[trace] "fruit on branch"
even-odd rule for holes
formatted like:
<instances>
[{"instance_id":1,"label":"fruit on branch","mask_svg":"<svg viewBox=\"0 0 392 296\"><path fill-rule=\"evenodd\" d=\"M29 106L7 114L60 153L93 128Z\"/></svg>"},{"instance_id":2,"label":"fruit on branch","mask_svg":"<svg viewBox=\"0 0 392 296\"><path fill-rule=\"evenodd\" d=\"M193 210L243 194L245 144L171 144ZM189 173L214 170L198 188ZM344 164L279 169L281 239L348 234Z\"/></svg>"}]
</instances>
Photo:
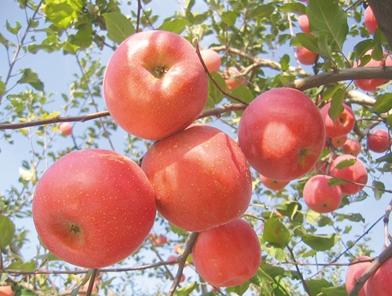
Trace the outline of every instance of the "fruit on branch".
<instances>
[{"instance_id":1,"label":"fruit on branch","mask_svg":"<svg viewBox=\"0 0 392 296\"><path fill-rule=\"evenodd\" d=\"M392 258L390 258L385 261L369 279L364 287L365 293L366 296L380 295L385 296L392 296L392 291L390 283L390 279L392 278Z\"/></svg>"},{"instance_id":2,"label":"fruit on branch","mask_svg":"<svg viewBox=\"0 0 392 296\"><path fill-rule=\"evenodd\" d=\"M202 278L210 284L217 287L229 287L243 284L256 274L261 262L261 249L259 239L253 228L246 222L246 221L237 219L215 228L210 229L199 234L193 247L192 254L193 262L196 270Z\"/></svg>"},{"instance_id":3,"label":"fruit on branch","mask_svg":"<svg viewBox=\"0 0 392 296\"><path fill-rule=\"evenodd\" d=\"M181 244L176 244L173 249L173 250L175 253L180 255L183 254L184 250L185 250L183 245Z\"/></svg>"},{"instance_id":4,"label":"fruit on branch","mask_svg":"<svg viewBox=\"0 0 392 296\"><path fill-rule=\"evenodd\" d=\"M365 26L371 34L374 34L378 26L378 24L373 12L372 8L369 6L365 9L364 16L364 22Z\"/></svg>"},{"instance_id":5,"label":"fruit on branch","mask_svg":"<svg viewBox=\"0 0 392 296\"><path fill-rule=\"evenodd\" d=\"M180 278L180 282L184 282L185 280L186 279L184 274L182 274Z\"/></svg>"},{"instance_id":6,"label":"fruit on branch","mask_svg":"<svg viewBox=\"0 0 392 296\"><path fill-rule=\"evenodd\" d=\"M340 137L346 135L352 131L354 127L355 123L355 115L351 108L345 104L343 104L344 109L342 113L334 120L332 120L329 114L329 111L331 107L331 103L327 103L327 104L323 106L320 110L320 112L324 121L326 133L326 137L335 138Z\"/></svg>"},{"instance_id":7,"label":"fruit on branch","mask_svg":"<svg viewBox=\"0 0 392 296\"><path fill-rule=\"evenodd\" d=\"M109 61L104 75L103 86L103 93L108 110L115 121L125 130L134 135L145 139L158 140L180 131L190 125L201 113L205 105L208 93L208 82L206 73L192 45L184 38L171 32L155 30L136 33L123 41L113 54Z\"/></svg>"},{"instance_id":8,"label":"fruit on branch","mask_svg":"<svg viewBox=\"0 0 392 296\"><path fill-rule=\"evenodd\" d=\"M342 198L342 190L339 185L329 186L328 183L333 177L326 175L315 175L306 182L303 190L303 194L304 200L308 207L314 211L320 213L329 213L334 211L340 206Z\"/></svg>"},{"instance_id":9,"label":"fruit on branch","mask_svg":"<svg viewBox=\"0 0 392 296\"><path fill-rule=\"evenodd\" d=\"M0 296L12 296L16 293L11 289L13 288L9 285L7 286L0 286Z\"/></svg>"},{"instance_id":10,"label":"fruit on branch","mask_svg":"<svg viewBox=\"0 0 392 296\"><path fill-rule=\"evenodd\" d=\"M299 26L302 32L309 34L310 34L310 30L309 19L307 15L305 14L303 14L299 16L298 19Z\"/></svg>"},{"instance_id":11,"label":"fruit on branch","mask_svg":"<svg viewBox=\"0 0 392 296\"><path fill-rule=\"evenodd\" d=\"M304 47L303 47L300 46L295 48L295 53L298 60L301 64L307 65L311 65L315 64L318 58L318 54Z\"/></svg>"},{"instance_id":12,"label":"fruit on branch","mask_svg":"<svg viewBox=\"0 0 392 296\"><path fill-rule=\"evenodd\" d=\"M347 139L343 146L342 147L344 154L350 154L354 156L356 156L360 153L361 149L361 145L359 141L355 139Z\"/></svg>"},{"instance_id":13,"label":"fruit on branch","mask_svg":"<svg viewBox=\"0 0 392 296\"><path fill-rule=\"evenodd\" d=\"M221 58L217 52L211 49L204 49L200 51L200 53L207 68L210 73L213 72L217 72L220 70L221 62Z\"/></svg>"},{"instance_id":14,"label":"fruit on branch","mask_svg":"<svg viewBox=\"0 0 392 296\"><path fill-rule=\"evenodd\" d=\"M364 262L350 265L347 270L346 277L345 285L347 293L349 294L352 290L354 286L359 279L362 275L363 273L371 263L370 261L366 261ZM359 262L372 259L371 257L365 256L361 256L357 258L352 262ZM358 296L366 296L364 286L359 290ZM366 282L365 285L367 284Z\"/></svg>"},{"instance_id":15,"label":"fruit on branch","mask_svg":"<svg viewBox=\"0 0 392 296\"><path fill-rule=\"evenodd\" d=\"M261 181L263 185L269 189L273 190L278 191L282 189L287 185L288 185L290 181L279 181L271 179L268 178L260 174L259 175L260 181Z\"/></svg>"},{"instance_id":16,"label":"fruit on branch","mask_svg":"<svg viewBox=\"0 0 392 296\"><path fill-rule=\"evenodd\" d=\"M53 254L67 262L79 266L89 268L100 268L114 264L126 258L138 249L148 235L153 225L156 213L156 209L153 189L144 173L138 165L128 158L116 152L100 149L88 149L70 153L62 157L49 167L37 184L32 205L32 214L37 233L43 244Z\"/></svg>"},{"instance_id":17,"label":"fruit on branch","mask_svg":"<svg viewBox=\"0 0 392 296\"><path fill-rule=\"evenodd\" d=\"M343 135L343 136L332 138L331 139L331 143L335 148L339 148L343 146L347 139L347 135Z\"/></svg>"},{"instance_id":18,"label":"fruit on branch","mask_svg":"<svg viewBox=\"0 0 392 296\"><path fill-rule=\"evenodd\" d=\"M193 125L185 130L155 143L144 156L141 166L154 188L158 212L170 222L178 227L188 231L202 231L228 222L241 216L246 210L249 204L252 190L251 175L245 158L241 150L232 138L217 128L205 125Z\"/></svg>"},{"instance_id":19,"label":"fruit on branch","mask_svg":"<svg viewBox=\"0 0 392 296\"><path fill-rule=\"evenodd\" d=\"M249 163L259 174L271 179L281 181L289 181L297 178L307 173L315 164L323 149L325 140L325 127L319 110L310 98L302 92L291 88L282 87L269 90L255 98L245 110L239 124L238 134L239 144Z\"/></svg>"},{"instance_id":20,"label":"fruit on branch","mask_svg":"<svg viewBox=\"0 0 392 296\"><path fill-rule=\"evenodd\" d=\"M357 193L363 189L367 182L368 178L368 174L366 169L362 162L356 157L352 155L343 154L339 156L332 162L331 167L331 175L337 178L340 178L346 181L348 183L340 185L343 193L348 195ZM339 164L345 168L339 169ZM345 166L350 164L350 166ZM355 182L355 184L350 182Z\"/></svg>"},{"instance_id":21,"label":"fruit on branch","mask_svg":"<svg viewBox=\"0 0 392 296\"><path fill-rule=\"evenodd\" d=\"M391 136L387 130L381 129L376 129L369 134L367 138L367 143L368 149L374 152L381 153L388 151L390 148L392 143L392 139Z\"/></svg>"},{"instance_id":22,"label":"fruit on branch","mask_svg":"<svg viewBox=\"0 0 392 296\"><path fill-rule=\"evenodd\" d=\"M61 134L65 136L71 135L72 133L73 128L71 123L69 122L64 122L60 123L58 127Z\"/></svg>"},{"instance_id":23,"label":"fruit on branch","mask_svg":"<svg viewBox=\"0 0 392 296\"><path fill-rule=\"evenodd\" d=\"M377 87L389 81L391 79L358 79L354 81L358 87L365 91L377 91ZM372 58L362 67L375 67L392 66L392 59L390 55L389 54L385 60L378 61ZM354 67L359 67L361 66L357 61L354 65ZM373 50L369 50L366 54L367 55L371 55Z\"/></svg>"},{"instance_id":24,"label":"fruit on branch","mask_svg":"<svg viewBox=\"0 0 392 296\"><path fill-rule=\"evenodd\" d=\"M160 246L167 243L168 241L167 237L163 235L160 236L153 241L154 245L159 246Z\"/></svg>"},{"instance_id":25,"label":"fruit on branch","mask_svg":"<svg viewBox=\"0 0 392 296\"><path fill-rule=\"evenodd\" d=\"M228 90L233 90L239 86L241 84L245 85L245 78L240 76L242 74L241 73L237 68L233 66L234 67L229 67L228 70L223 73L223 78L225 78L225 82Z\"/></svg>"}]
</instances>

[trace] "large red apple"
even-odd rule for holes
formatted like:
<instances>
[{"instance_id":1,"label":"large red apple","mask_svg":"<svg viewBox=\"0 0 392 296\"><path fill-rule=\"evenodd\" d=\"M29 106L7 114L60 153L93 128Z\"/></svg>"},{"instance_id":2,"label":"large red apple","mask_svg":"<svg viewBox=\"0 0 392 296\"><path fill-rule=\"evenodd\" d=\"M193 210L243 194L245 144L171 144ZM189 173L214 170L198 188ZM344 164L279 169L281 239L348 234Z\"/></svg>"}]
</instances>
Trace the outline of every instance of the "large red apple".
<instances>
[{"instance_id":1,"label":"large red apple","mask_svg":"<svg viewBox=\"0 0 392 296\"><path fill-rule=\"evenodd\" d=\"M327 103L327 104L323 106L320 110L323 119L325 124L326 134L327 137L334 138L340 137L346 135L352 131L354 127L355 123L355 115L351 108L345 104L343 104L344 109L342 113L334 120L332 120L328 112L331 107L331 103Z\"/></svg>"},{"instance_id":2,"label":"large red apple","mask_svg":"<svg viewBox=\"0 0 392 296\"><path fill-rule=\"evenodd\" d=\"M392 138L388 131L383 129L376 129L369 134L367 140L367 145L370 150L374 152L381 153L385 152L390 149L392 142Z\"/></svg>"},{"instance_id":3,"label":"large red apple","mask_svg":"<svg viewBox=\"0 0 392 296\"><path fill-rule=\"evenodd\" d=\"M295 53L298 60L301 64L307 65L311 65L315 64L318 58L318 57L317 53L311 51L304 47L303 47L300 46L295 48Z\"/></svg>"},{"instance_id":4,"label":"large red apple","mask_svg":"<svg viewBox=\"0 0 392 296\"><path fill-rule=\"evenodd\" d=\"M295 89L282 87L267 91L260 95L251 102L244 112L239 125L238 136L240 146L251 166L259 173L268 178L280 181L289 181L297 178L305 174L313 167L321 153L325 140L325 130L322 118L318 109L311 99L302 92Z\"/></svg>"},{"instance_id":5,"label":"large red apple","mask_svg":"<svg viewBox=\"0 0 392 296\"><path fill-rule=\"evenodd\" d=\"M128 132L142 138L155 140L164 138L185 128L193 122L201 113L205 105L208 93L208 82L206 73L192 45L184 38L171 32L155 30L137 33L129 37L119 46L110 59L105 72L103 83L103 93L108 110L115 121Z\"/></svg>"},{"instance_id":6,"label":"large red apple","mask_svg":"<svg viewBox=\"0 0 392 296\"><path fill-rule=\"evenodd\" d=\"M377 87L389 81L391 79L356 79L355 82L359 88L360 88L365 91L377 91ZM364 67L381 67L385 65L388 66L392 66L392 59L390 55L388 55L385 61L381 60L382 61L378 61L372 58L369 62L364 65ZM358 62L354 63L354 67L359 67ZM371 55L372 51L373 50L371 50L366 53L367 55Z\"/></svg>"},{"instance_id":7,"label":"large red apple","mask_svg":"<svg viewBox=\"0 0 392 296\"><path fill-rule=\"evenodd\" d=\"M362 162L357 158L355 156L351 155L344 154L339 156L332 162L331 167L331 175L338 178L341 178L349 182L346 184L340 185L343 193L348 195L357 193L362 190L362 188L366 185L368 178L368 174L366 169ZM346 160L353 160L355 161L353 165L345 167L341 169L335 167L340 163ZM353 181L355 183L349 183Z\"/></svg>"},{"instance_id":8,"label":"large red apple","mask_svg":"<svg viewBox=\"0 0 392 296\"><path fill-rule=\"evenodd\" d=\"M356 156L360 153L361 149L361 145L359 141L355 139L347 139L343 146L342 147L344 154L350 154L354 156Z\"/></svg>"},{"instance_id":9,"label":"large red apple","mask_svg":"<svg viewBox=\"0 0 392 296\"><path fill-rule=\"evenodd\" d=\"M358 280L362 275L363 273L371 263L370 261L369 261L361 262L361 261L372 259L371 257L365 256L360 256L353 261L353 263L358 262L362 263L353 264L349 266L347 270L346 277L345 285L347 293L349 294ZM359 292L357 296L366 296L364 287L362 287Z\"/></svg>"},{"instance_id":10,"label":"large red apple","mask_svg":"<svg viewBox=\"0 0 392 296\"><path fill-rule=\"evenodd\" d=\"M308 207L314 211L320 213L329 213L334 211L340 206L342 198L342 191L339 185L329 186L328 183L332 178L331 176L323 175L315 175L308 180L305 185L303 190L303 194L304 200Z\"/></svg>"},{"instance_id":11,"label":"large red apple","mask_svg":"<svg viewBox=\"0 0 392 296\"><path fill-rule=\"evenodd\" d=\"M185 130L162 140L154 144L143 157L142 167L154 188L158 212L170 222L180 228L190 231L202 231L228 222L241 216L246 210L249 205L252 189L250 172L245 158L241 150L233 139L219 129L205 125L193 125Z\"/></svg>"},{"instance_id":12,"label":"large red apple","mask_svg":"<svg viewBox=\"0 0 392 296\"><path fill-rule=\"evenodd\" d=\"M211 49L204 49L200 51L200 53L207 68L209 72L218 72L220 68L221 64L221 58L217 52Z\"/></svg>"},{"instance_id":13,"label":"large red apple","mask_svg":"<svg viewBox=\"0 0 392 296\"><path fill-rule=\"evenodd\" d=\"M310 34L310 28L309 19L307 15L305 14L303 14L299 16L298 19L299 26L302 32L309 34Z\"/></svg>"},{"instance_id":14,"label":"large red apple","mask_svg":"<svg viewBox=\"0 0 392 296\"><path fill-rule=\"evenodd\" d=\"M192 258L196 270L202 278L210 284L217 287L227 287L239 285L246 282L256 274L261 262L261 249L259 239L253 228L245 221L237 218L236 220L218 227L199 233L192 251Z\"/></svg>"},{"instance_id":15,"label":"large red apple","mask_svg":"<svg viewBox=\"0 0 392 296\"><path fill-rule=\"evenodd\" d=\"M364 287L365 293L366 296L380 295L385 296L392 296L391 282L392 276L392 258L387 259L369 279Z\"/></svg>"},{"instance_id":16,"label":"large red apple","mask_svg":"<svg viewBox=\"0 0 392 296\"><path fill-rule=\"evenodd\" d=\"M13 288L9 285L7 286L0 286L0 296L12 296L16 293L11 289Z\"/></svg>"},{"instance_id":17,"label":"large red apple","mask_svg":"<svg viewBox=\"0 0 392 296\"><path fill-rule=\"evenodd\" d=\"M54 163L44 174L37 184L32 206L32 214L37 231L43 245L56 256L72 264L88 268L98 268L114 264L126 258L138 249L148 235L153 225L155 219L156 209L153 189L144 173L138 165L127 157L112 151L100 149L87 149L67 154Z\"/></svg>"},{"instance_id":18,"label":"large red apple","mask_svg":"<svg viewBox=\"0 0 392 296\"><path fill-rule=\"evenodd\" d=\"M374 34L378 26L378 24L373 12L372 8L369 6L365 9L364 16L364 22L365 26L371 34Z\"/></svg>"}]
</instances>

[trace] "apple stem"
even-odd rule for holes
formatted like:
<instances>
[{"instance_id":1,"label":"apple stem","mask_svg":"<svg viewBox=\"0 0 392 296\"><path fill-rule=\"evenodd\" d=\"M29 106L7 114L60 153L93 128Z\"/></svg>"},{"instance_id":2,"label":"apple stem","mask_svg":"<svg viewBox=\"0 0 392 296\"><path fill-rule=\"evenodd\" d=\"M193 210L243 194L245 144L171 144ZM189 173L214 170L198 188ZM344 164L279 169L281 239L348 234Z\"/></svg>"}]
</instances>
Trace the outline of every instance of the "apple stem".
<instances>
[{"instance_id":1,"label":"apple stem","mask_svg":"<svg viewBox=\"0 0 392 296\"><path fill-rule=\"evenodd\" d=\"M95 279L98 273L98 269L93 269L90 279L88 287L86 294L86 296L91 296L93 288L95 283Z\"/></svg>"}]
</instances>

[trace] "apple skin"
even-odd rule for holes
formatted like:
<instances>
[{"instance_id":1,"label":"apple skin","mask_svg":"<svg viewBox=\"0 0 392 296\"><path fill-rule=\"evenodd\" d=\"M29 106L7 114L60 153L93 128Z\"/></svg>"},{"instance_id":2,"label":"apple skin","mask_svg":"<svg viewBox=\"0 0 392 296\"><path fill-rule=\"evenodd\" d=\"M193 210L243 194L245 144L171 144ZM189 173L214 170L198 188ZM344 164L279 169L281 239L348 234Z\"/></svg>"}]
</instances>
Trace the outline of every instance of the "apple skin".
<instances>
[{"instance_id":1,"label":"apple skin","mask_svg":"<svg viewBox=\"0 0 392 296\"><path fill-rule=\"evenodd\" d=\"M356 157L352 155L344 154L337 157L331 164L331 175L335 177L344 179L345 180L354 182L359 183L364 185L361 185L349 183L340 185L343 193L348 195L355 194L362 190L364 186L367 182L368 178L368 174L366 169L362 162ZM346 167L342 169L337 169L336 166L341 162L350 159L354 159L357 161L352 166Z\"/></svg>"},{"instance_id":2,"label":"apple skin","mask_svg":"<svg viewBox=\"0 0 392 296\"><path fill-rule=\"evenodd\" d=\"M356 79L358 80L354 80L357 86L363 90L366 91L377 91L377 87L389 81L389 79ZM390 55L388 55L385 61L381 60L382 61L378 61L372 58L368 63L363 66L364 67L383 67L384 65L388 66L392 66L392 59ZM372 50L371 50L366 53L366 55L370 55L372 54ZM354 63L354 67L358 67L358 62Z\"/></svg>"},{"instance_id":3,"label":"apple skin","mask_svg":"<svg viewBox=\"0 0 392 296\"><path fill-rule=\"evenodd\" d=\"M310 30L309 19L307 15L305 14L303 14L299 16L298 19L299 26L302 32L309 34L310 34Z\"/></svg>"},{"instance_id":4,"label":"apple skin","mask_svg":"<svg viewBox=\"0 0 392 296\"><path fill-rule=\"evenodd\" d=\"M369 134L367 138L367 143L368 149L374 152L381 153L383 153L389 150L391 146L392 142L392 140L391 136L387 130L380 129L376 129Z\"/></svg>"},{"instance_id":5,"label":"apple skin","mask_svg":"<svg viewBox=\"0 0 392 296\"><path fill-rule=\"evenodd\" d=\"M340 206L342 198L342 191L339 185L333 186L329 186L328 183L332 178L331 176L323 175L315 175L306 182L303 190L303 194L304 200L308 207L314 211L320 213L329 213L334 211Z\"/></svg>"},{"instance_id":6,"label":"apple skin","mask_svg":"<svg viewBox=\"0 0 392 296\"><path fill-rule=\"evenodd\" d=\"M342 147L346 141L347 139L347 135L343 135L343 136L332 138L331 137L331 142L333 146L333 147L338 148Z\"/></svg>"},{"instance_id":7,"label":"apple skin","mask_svg":"<svg viewBox=\"0 0 392 296\"><path fill-rule=\"evenodd\" d=\"M155 143L144 156L141 166L149 179L155 191L158 212L170 222L178 227L187 231L202 231L228 222L241 216L248 208L252 191L251 175L245 158L241 150L232 138L217 128L205 125L193 125L185 130Z\"/></svg>"},{"instance_id":8,"label":"apple skin","mask_svg":"<svg viewBox=\"0 0 392 296\"><path fill-rule=\"evenodd\" d=\"M64 123L60 123L58 128L59 128L60 133L65 136L68 136L72 134L72 132L73 128L71 123L67 122L62 122Z\"/></svg>"},{"instance_id":9,"label":"apple skin","mask_svg":"<svg viewBox=\"0 0 392 296\"><path fill-rule=\"evenodd\" d=\"M225 80L226 86L228 90L233 90L237 88L240 84L243 84L244 86L245 82L246 82L244 77L235 77L236 76L240 75L241 74L239 70L236 67L232 66L234 67L229 67L227 71L223 73L223 78L225 78ZM230 78L230 77L234 77L236 78Z\"/></svg>"},{"instance_id":10,"label":"apple skin","mask_svg":"<svg viewBox=\"0 0 392 296\"><path fill-rule=\"evenodd\" d=\"M346 277L345 285L347 293L349 294L353 288L356 282L361 277L363 273L371 263L370 261L366 261L368 262L364 262L350 265L347 270ZM366 256L361 256L357 258L352 262L358 262L371 259L373 258ZM365 291L365 287L367 283L365 283L365 284L360 290L358 294L358 296L366 296Z\"/></svg>"},{"instance_id":11,"label":"apple skin","mask_svg":"<svg viewBox=\"0 0 392 296\"><path fill-rule=\"evenodd\" d=\"M156 212L156 208L153 189L144 173L137 164L128 158L116 152L102 149L87 149L70 153L62 157L49 167L37 184L32 204L32 215L36 229L43 245L56 256L71 264L88 268L100 268L114 264L126 258L138 249L148 235L154 223Z\"/></svg>"},{"instance_id":12,"label":"apple skin","mask_svg":"<svg viewBox=\"0 0 392 296\"><path fill-rule=\"evenodd\" d=\"M331 102L326 104L320 110L320 112L324 121L326 133L326 136L330 138L335 138L340 137L346 135L352 131L354 127L355 123L355 115L351 108L345 104L343 104L344 109L342 113L338 117L338 118L333 121L329 115L328 112L331 106Z\"/></svg>"},{"instance_id":13,"label":"apple skin","mask_svg":"<svg viewBox=\"0 0 392 296\"><path fill-rule=\"evenodd\" d=\"M291 88L282 87L269 90L255 98L245 110L239 124L238 135L239 144L250 165L260 174L268 178L279 181L290 181L307 173L315 164L323 149L325 140L325 128L319 110L310 98L302 92Z\"/></svg>"},{"instance_id":14,"label":"apple skin","mask_svg":"<svg viewBox=\"0 0 392 296\"><path fill-rule=\"evenodd\" d=\"M192 251L192 257L195 268L201 277L211 285L218 287L227 287L236 286L246 282L256 274L261 262L261 249L259 239L253 228L245 221L240 219L236 219L228 223L212 229L199 233Z\"/></svg>"},{"instance_id":15,"label":"apple skin","mask_svg":"<svg viewBox=\"0 0 392 296\"><path fill-rule=\"evenodd\" d=\"M354 156L360 155L359 154L361 150L361 145L359 141L355 139L347 139L343 146L342 147L344 154L350 154Z\"/></svg>"},{"instance_id":16,"label":"apple skin","mask_svg":"<svg viewBox=\"0 0 392 296\"><path fill-rule=\"evenodd\" d=\"M370 296L377 295L388 296L392 296L392 291L390 283L390 279L392 278L392 258L390 258L385 261L369 279L364 287L365 295Z\"/></svg>"},{"instance_id":17,"label":"apple skin","mask_svg":"<svg viewBox=\"0 0 392 296\"><path fill-rule=\"evenodd\" d=\"M206 102L208 93L208 82L206 73L193 46L184 38L171 32L155 30L140 32L132 35L122 42L110 58L103 78L103 93L108 110L116 123L129 133L145 139L156 140L162 139L187 127L200 115Z\"/></svg>"},{"instance_id":18,"label":"apple skin","mask_svg":"<svg viewBox=\"0 0 392 296\"><path fill-rule=\"evenodd\" d=\"M0 289L0 296L12 296L16 293L11 289L13 288L9 285L7 286L1 286Z\"/></svg>"},{"instance_id":19,"label":"apple skin","mask_svg":"<svg viewBox=\"0 0 392 296\"><path fill-rule=\"evenodd\" d=\"M263 185L269 189L276 191L278 191L282 189L289 184L290 181L279 181L267 178L264 176L260 174L259 175L260 180L263 184Z\"/></svg>"},{"instance_id":20,"label":"apple skin","mask_svg":"<svg viewBox=\"0 0 392 296\"><path fill-rule=\"evenodd\" d=\"M311 51L304 47L303 47L300 46L295 48L295 53L298 60L301 64L307 65L311 65L315 64L318 58L318 57L317 53Z\"/></svg>"},{"instance_id":21,"label":"apple skin","mask_svg":"<svg viewBox=\"0 0 392 296\"><path fill-rule=\"evenodd\" d=\"M371 34L374 34L378 26L378 24L374 15L372 8L369 6L365 9L364 16L364 22L365 26Z\"/></svg>"},{"instance_id":22,"label":"apple skin","mask_svg":"<svg viewBox=\"0 0 392 296\"><path fill-rule=\"evenodd\" d=\"M217 72L220 70L221 62L221 58L217 52L213 50L209 49L204 49L200 51L200 53L207 68L210 73L213 72Z\"/></svg>"}]
</instances>

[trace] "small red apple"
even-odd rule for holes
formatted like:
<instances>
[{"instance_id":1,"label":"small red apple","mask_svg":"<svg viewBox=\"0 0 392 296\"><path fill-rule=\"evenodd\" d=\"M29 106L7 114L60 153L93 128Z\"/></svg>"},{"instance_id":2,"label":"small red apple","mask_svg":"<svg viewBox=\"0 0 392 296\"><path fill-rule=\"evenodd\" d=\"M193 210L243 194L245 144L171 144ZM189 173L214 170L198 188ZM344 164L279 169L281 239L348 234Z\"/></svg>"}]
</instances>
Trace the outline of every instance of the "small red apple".
<instances>
[{"instance_id":1,"label":"small red apple","mask_svg":"<svg viewBox=\"0 0 392 296\"><path fill-rule=\"evenodd\" d=\"M72 133L73 128L71 123L69 122L64 122L60 123L58 127L61 134L65 136L71 135Z\"/></svg>"},{"instance_id":2,"label":"small red apple","mask_svg":"<svg viewBox=\"0 0 392 296\"><path fill-rule=\"evenodd\" d=\"M168 257L167 261L173 261L177 259L177 257L173 255L172 255Z\"/></svg>"},{"instance_id":3,"label":"small red apple","mask_svg":"<svg viewBox=\"0 0 392 296\"><path fill-rule=\"evenodd\" d=\"M271 179L268 178L259 174L259 177L264 186L272 190L278 191L282 189L287 185L288 185L290 181L279 181Z\"/></svg>"},{"instance_id":4,"label":"small red apple","mask_svg":"<svg viewBox=\"0 0 392 296\"><path fill-rule=\"evenodd\" d=\"M217 72L220 70L221 62L221 58L217 52L213 50L209 49L204 49L200 51L200 53L207 68L209 72Z\"/></svg>"},{"instance_id":5,"label":"small red apple","mask_svg":"<svg viewBox=\"0 0 392 296\"><path fill-rule=\"evenodd\" d=\"M0 296L12 296L16 293L11 289L13 288L9 285L7 286L0 286Z\"/></svg>"},{"instance_id":6,"label":"small red apple","mask_svg":"<svg viewBox=\"0 0 392 296\"><path fill-rule=\"evenodd\" d=\"M354 156L356 156L360 153L361 149L361 145L359 141L355 139L347 139L343 146L342 147L344 154L350 154Z\"/></svg>"},{"instance_id":7,"label":"small red apple","mask_svg":"<svg viewBox=\"0 0 392 296\"><path fill-rule=\"evenodd\" d=\"M154 188L158 212L171 223L182 229L189 231L202 231L228 222L241 216L248 208L252 191L251 175L245 158L241 150L233 139L219 129L206 125L193 125L185 130L155 143L150 148L144 156L141 166Z\"/></svg>"},{"instance_id":8,"label":"small red apple","mask_svg":"<svg viewBox=\"0 0 392 296\"><path fill-rule=\"evenodd\" d=\"M37 185L32 204L32 215L36 229L43 245L56 256L69 263L88 268L99 268L114 264L126 258L138 249L148 235L154 223L156 212L154 193L150 183L141 168L134 162L125 156L113 151L98 149L87 149L66 154L49 167L39 181Z\"/></svg>"},{"instance_id":9,"label":"small red apple","mask_svg":"<svg viewBox=\"0 0 392 296\"><path fill-rule=\"evenodd\" d=\"M311 99L304 93L295 89L283 87L269 90L260 95L251 102L244 112L240 121L238 132L239 144L249 163L259 174L271 179L281 181L289 181L297 178L307 173L315 164L323 149L325 138L325 128L322 118L318 109Z\"/></svg>"},{"instance_id":10,"label":"small red apple","mask_svg":"<svg viewBox=\"0 0 392 296\"><path fill-rule=\"evenodd\" d=\"M310 34L309 18L308 17L306 14L303 14L299 16L298 21L300 29L305 33Z\"/></svg>"},{"instance_id":11,"label":"small red apple","mask_svg":"<svg viewBox=\"0 0 392 296\"><path fill-rule=\"evenodd\" d=\"M223 77L225 78L226 85L228 90L233 90L239 86L241 84L245 84L245 78L240 76L241 74L239 70L235 67L229 67L228 70L223 73Z\"/></svg>"},{"instance_id":12,"label":"small red apple","mask_svg":"<svg viewBox=\"0 0 392 296\"><path fill-rule=\"evenodd\" d=\"M180 255L183 254L184 250L184 248L183 244L176 244L173 249L173 250L175 253Z\"/></svg>"},{"instance_id":13,"label":"small red apple","mask_svg":"<svg viewBox=\"0 0 392 296\"><path fill-rule=\"evenodd\" d=\"M374 34L378 26L378 24L373 12L372 8L369 6L365 9L364 16L364 22L365 26L371 34Z\"/></svg>"},{"instance_id":14,"label":"small red apple","mask_svg":"<svg viewBox=\"0 0 392 296\"><path fill-rule=\"evenodd\" d=\"M343 104L344 109L342 113L338 117L338 118L333 121L329 115L329 110L331 106L331 102L326 104L320 110L320 112L324 121L326 133L326 137L335 138L340 137L346 135L352 131L354 127L355 123L355 115L351 108L345 104Z\"/></svg>"},{"instance_id":15,"label":"small red apple","mask_svg":"<svg viewBox=\"0 0 392 296\"><path fill-rule=\"evenodd\" d=\"M388 131L383 129L376 129L368 135L367 139L367 143L368 149L374 152L381 153L383 153L389 150L391 146L392 142L392 138Z\"/></svg>"},{"instance_id":16,"label":"small red apple","mask_svg":"<svg viewBox=\"0 0 392 296\"><path fill-rule=\"evenodd\" d=\"M371 263L370 261L366 261L364 262L350 265L347 270L346 277L345 285L347 293L349 294L353 288L357 280L361 277L363 273ZM371 257L365 256L360 256L353 261L353 263L362 261L372 259ZM357 296L366 296L364 287L362 287L359 292Z\"/></svg>"},{"instance_id":17,"label":"small red apple","mask_svg":"<svg viewBox=\"0 0 392 296\"><path fill-rule=\"evenodd\" d=\"M192 256L195 268L199 275L211 285L218 287L229 287L239 285L249 280L257 271L261 262L261 249L259 239L253 228L245 221L240 219L236 219L226 224L210 229L199 234L193 247Z\"/></svg>"},{"instance_id":18,"label":"small red apple","mask_svg":"<svg viewBox=\"0 0 392 296\"><path fill-rule=\"evenodd\" d=\"M339 148L343 146L347 139L347 135L348 134L337 137L331 138L331 143L335 148Z\"/></svg>"},{"instance_id":19,"label":"small red apple","mask_svg":"<svg viewBox=\"0 0 392 296\"><path fill-rule=\"evenodd\" d=\"M185 276L183 273L180 278L180 282L184 282L185 280Z\"/></svg>"},{"instance_id":20,"label":"small red apple","mask_svg":"<svg viewBox=\"0 0 392 296\"><path fill-rule=\"evenodd\" d=\"M315 175L308 180L305 185L303 190L303 194L304 200L308 207L314 211L320 213L329 213L334 211L340 206L342 198L342 191L339 185L329 186L328 183L332 178L331 176L323 175Z\"/></svg>"},{"instance_id":21,"label":"small red apple","mask_svg":"<svg viewBox=\"0 0 392 296\"><path fill-rule=\"evenodd\" d=\"M318 58L318 57L317 53L313 52L308 49L300 46L295 48L295 53L298 60L301 64L307 65L311 65L315 64Z\"/></svg>"},{"instance_id":22,"label":"small red apple","mask_svg":"<svg viewBox=\"0 0 392 296\"><path fill-rule=\"evenodd\" d=\"M339 156L332 162L331 167L331 175L338 178L341 178L349 182L346 184L340 185L343 193L348 195L357 193L362 190L362 188L366 185L368 178L368 174L366 169L362 162L357 158L355 156L351 155L344 154ZM339 169L335 167L344 160L354 160L355 162L353 165ZM357 184L350 183L350 181L355 183Z\"/></svg>"},{"instance_id":23,"label":"small red apple","mask_svg":"<svg viewBox=\"0 0 392 296\"><path fill-rule=\"evenodd\" d=\"M392 291L390 281L392 277L392 258L390 258L385 261L369 279L364 287L365 293L366 296L380 295L385 296L392 296Z\"/></svg>"},{"instance_id":24,"label":"small red apple","mask_svg":"<svg viewBox=\"0 0 392 296\"><path fill-rule=\"evenodd\" d=\"M154 244L158 246L162 245L167 243L168 241L167 237L163 235L159 236L159 237L155 239Z\"/></svg>"},{"instance_id":25,"label":"small red apple","mask_svg":"<svg viewBox=\"0 0 392 296\"><path fill-rule=\"evenodd\" d=\"M207 100L208 90L208 82L206 73L193 46L185 38L167 31L153 30L140 32L132 35L120 44L108 62L103 81L103 93L108 110L115 121L128 132L143 139L159 140L177 132L189 126L201 113Z\"/></svg>"}]
</instances>

